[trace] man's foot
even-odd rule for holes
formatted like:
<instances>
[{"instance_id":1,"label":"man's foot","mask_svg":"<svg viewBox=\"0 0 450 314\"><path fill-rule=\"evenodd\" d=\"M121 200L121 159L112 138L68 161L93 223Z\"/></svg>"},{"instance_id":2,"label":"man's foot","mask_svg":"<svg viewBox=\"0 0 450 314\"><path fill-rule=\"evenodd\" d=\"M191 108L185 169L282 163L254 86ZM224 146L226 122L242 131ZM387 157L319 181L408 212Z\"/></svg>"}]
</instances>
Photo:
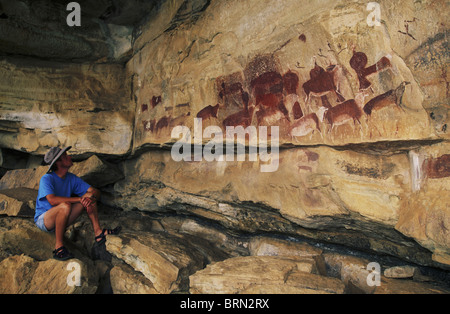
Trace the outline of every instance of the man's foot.
<instances>
[{"instance_id":1,"label":"man's foot","mask_svg":"<svg viewBox=\"0 0 450 314\"><path fill-rule=\"evenodd\" d=\"M103 229L101 233L97 236L95 237L95 241L98 243L103 243L106 239L106 235L114 235L118 234L121 230L121 227L119 226L113 229Z\"/></svg>"},{"instance_id":2,"label":"man's foot","mask_svg":"<svg viewBox=\"0 0 450 314\"><path fill-rule=\"evenodd\" d=\"M57 260L63 261L74 258L74 256L63 246L62 246L57 249L53 251L53 258Z\"/></svg>"}]
</instances>

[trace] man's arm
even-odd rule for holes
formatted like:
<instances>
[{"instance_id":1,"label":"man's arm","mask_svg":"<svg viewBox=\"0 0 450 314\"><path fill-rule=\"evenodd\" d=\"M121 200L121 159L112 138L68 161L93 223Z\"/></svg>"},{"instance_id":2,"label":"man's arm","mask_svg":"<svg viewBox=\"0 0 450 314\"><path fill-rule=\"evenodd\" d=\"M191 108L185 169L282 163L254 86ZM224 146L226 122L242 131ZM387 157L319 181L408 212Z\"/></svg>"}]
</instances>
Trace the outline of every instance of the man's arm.
<instances>
[{"instance_id":1,"label":"man's arm","mask_svg":"<svg viewBox=\"0 0 450 314\"><path fill-rule=\"evenodd\" d=\"M91 198L92 199L98 200L99 199L101 194L99 190L94 188L92 186L87 190L86 194L83 195L82 198L87 197Z\"/></svg>"},{"instance_id":2,"label":"man's arm","mask_svg":"<svg viewBox=\"0 0 450 314\"><path fill-rule=\"evenodd\" d=\"M100 197L100 191L92 187L89 187L89 188L85 194L81 197L81 203L86 209L88 213L92 210L91 205L95 204L96 202Z\"/></svg>"},{"instance_id":3,"label":"man's arm","mask_svg":"<svg viewBox=\"0 0 450 314\"><path fill-rule=\"evenodd\" d=\"M46 197L51 206L56 206L62 203L67 202L72 203L76 203L81 202L82 198L80 197L63 197L57 196L53 194L48 194Z\"/></svg>"},{"instance_id":4,"label":"man's arm","mask_svg":"<svg viewBox=\"0 0 450 314\"><path fill-rule=\"evenodd\" d=\"M88 207L91 203L95 203L100 197L100 191L92 187L90 187L85 194L81 197L62 197L51 194L47 195L46 197L48 201L52 206L56 206L64 202L75 203L82 203L84 207Z\"/></svg>"}]
</instances>

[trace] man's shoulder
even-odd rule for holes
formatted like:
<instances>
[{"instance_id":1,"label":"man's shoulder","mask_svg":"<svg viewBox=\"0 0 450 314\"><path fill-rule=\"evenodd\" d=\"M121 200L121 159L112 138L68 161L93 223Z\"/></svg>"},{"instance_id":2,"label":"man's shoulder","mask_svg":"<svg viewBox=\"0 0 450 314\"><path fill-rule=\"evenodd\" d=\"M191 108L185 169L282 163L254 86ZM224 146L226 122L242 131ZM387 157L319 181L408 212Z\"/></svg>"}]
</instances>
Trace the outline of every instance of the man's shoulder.
<instances>
[{"instance_id":1,"label":"man's shoulder","mask_svg":"<svg viewBox=\"0 0 450 314\"><path fill-rule=\"evenodd\" d=\"M66 177L69 178L80 178L78 176L70 172L67 172Z\"/></svg>"},{"instance_id":2,"label":"man's shoulder","mask_svg":"<svg viewBox=\"0 0 450 314\"><path fill-rule=\"evenodd\" d=\"M55 180L54 182L53 176L51 172L44 174L41 178L39 182L39 190L46 189L48 189L54 186L55 184Z\"/></svg>"},{"instance_id":3,"label":"man's shoulder","mask_svg":"<svg viewBox=\"0 0 450 314\"><path fill-rule=\"evenodd\" d=\"M83 180L80 177L70 172L69 171L66 175L66 178L70 180L70 181L74 181Z\"/></svg>"},{"instance_id":4,"label":"man's shoulder","mask_svg":"<svg viewBox=\"0 0 450 314\"><path fill-rule=\"evenodd\" d=\"M66 175L67 181L71 184L75 185L83 189L85 188L86 190L91 186L90 184L85 182L84 179L72 173L68 172Z\"/></svg>"},{"instance_id":5,"label":"man's shoulder","mask_svg":"<svg viewBox=\"0 0 450 314\"><path fill-rule=\"evenodd\" d=\"M42 181L43 180L48 180L52 178L52 173L50 172L48 172L42 176L40 180Z\"/></svg>"}]
</instances>

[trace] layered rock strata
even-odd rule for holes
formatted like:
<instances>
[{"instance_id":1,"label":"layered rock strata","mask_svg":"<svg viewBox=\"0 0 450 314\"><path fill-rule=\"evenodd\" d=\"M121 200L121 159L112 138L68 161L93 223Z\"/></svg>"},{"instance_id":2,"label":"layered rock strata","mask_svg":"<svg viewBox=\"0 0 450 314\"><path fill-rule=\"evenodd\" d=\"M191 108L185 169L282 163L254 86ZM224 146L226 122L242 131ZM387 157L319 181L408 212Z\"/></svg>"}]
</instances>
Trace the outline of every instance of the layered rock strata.
<instances>
[{"instance_id":1,"label":"layered rock strata","mask_svg":"<svg viewBox=\"0 0 450 314\"><path fill-rule=\"evenodd\" d=\"M389 261L379 256L358 257L331 249L325 249L297 240L255 235L237 236L203 222L187 218L174 217L152 218L141 213L123 213L101 207L101 222L112 226L120 220L124 234L109 237L103 246L94 245L92 228L86 215L66 231L66 244L77 258L63 262L52 260L51 253L54 243L53 235L41 232L30 219L15 217L0 217L0 243L2 247L0 258L0 292L5 293L81 293L150 294L173 293L322 293L330 294L355 293L450 293L445 273L425 267L409 266L399 261ZM367 265L375 260L380 264L379 285L369 285L368 280L373 272ZM414 276L404 276L408 269L414 269Z\"/></svg>"},{"instance_id":2,"label":"layered rock strata","mask_svg":"<svg viewBox=\"0 0 450 314\"><path fill-rule=\"evenodd\" d=\"M108 253L122 262L110 271L124 280L111 279L113 290L123 292L128 290L164 293L180 291L211 292L219 271L232 278L239 269L246 270L249 278L241 278L248 286L222 286L232 292L267 292L282 280L289 284L280 291L375 292L405 291L395 279L383 278L385 285L373 291L362 285L364 274L348 283L345 270L361 268L366 261L351 262L349 267L340 258L324 255L326 261L343 283L322 278L317 261L298 257L272 258L251 256L238 237L262 233L346 247L396 258L422 266L431 266L445 271L450 264L448 96L449 92L446 1L421 2L403 1L400 6L388 1L372 2L372 6L356 1L268 1L170 0L153 7L149 16L135 27L132 41L127 28L107 26L118 31L117 46L98 40L84 63L68 58L66 63L37 51L28 58L4 56L0 62L4 75L0 81L0 164L9 169L14 168L15 150L23 153L36 170L16 170L5 174L0 182L0 208L2 215L33 215L30 201L10 200L17 188L37 189L40 177L46 170L35 165L50 146L73 146L72 152L80 161L95 153L115 163L115 167L94 158L85 162L99 171L85 179L102 189L104 204L122 209L130 215L137 210L153 215L178 216L186 221L177 223L177 232L194 232L195 237L219 243L222 253L206 253L204 244L194 249L174 234L166 253L152 244L164 242L160 235L146 234L151 231L166 232L163 222L147 221L138 234L131 230L107 243ZM249 265L256 261L266 270L277 264L270 283L256 282ZM12 257L23 253L40 262L44 260L20 251L5 257L3 267L34 264L29 276L39 267L27 258ZM228 129L240 127L255 136L243 137L225 147ZM149 258L158 260L170 274L145 269ZM21 7L2 8L2 26ZM197 220L225 231L219 234L194 226ZM3 54L17 54L24 50L8 44ZM244 148L244 153L226 153L229 147ZM29 286L16 288L20 292L33 291ZM87 171L81 164L75 171L80 174ZM190 152L180 158L180 147ZM273 149L261 154L265 144Z\"/></svg>"}]
</instances>

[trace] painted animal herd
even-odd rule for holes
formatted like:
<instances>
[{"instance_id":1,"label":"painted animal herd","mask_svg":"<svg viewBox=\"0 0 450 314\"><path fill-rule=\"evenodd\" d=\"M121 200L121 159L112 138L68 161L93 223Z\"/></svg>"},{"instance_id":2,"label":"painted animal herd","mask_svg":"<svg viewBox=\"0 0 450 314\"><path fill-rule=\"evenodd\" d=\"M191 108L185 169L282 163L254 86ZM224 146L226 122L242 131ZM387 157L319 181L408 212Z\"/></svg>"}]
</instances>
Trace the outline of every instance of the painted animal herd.
<instances>
[{"instance_id":1,"label":"painted animal herd","mask_svg":"<svg viewBox=\"0 0 450 314\"><path fill-rule=\"evenodd\" d=\"M209 105L200 110L195 116L204 120L214 119L217 123L221 123L223 128L241 126L245 128L251 125L277 125L284 126L291 138L302 137L317 131L322 137L322 129L326 126L328 133L338 126L353 121L354 125L361 124L361 118L365 115L368 119L374 112L382 108L392 106L403 110L402 99L405 89L409 82L404 81L395 88L365 101L372 91L372 85L369 79L370 75L393 68L390 60L386 55L372 65L368 66L368 58L364 52L354 52L349 62L359 81L359 90L353 99L346 99L340 89L340 84L344 79L341 65L330 65L325 68L321 67L314 60L314 66L309 72L310 77L301 87L305 96L303 101L296 92L300 89L298 76L295 72L289 71L283 75L267 66L268 70L251 77L248 85L249 93L240 80L218 82L217 87L218 102L215 106ZM169 116L158 120L142 121L146 131L158 132L163 128L170 127L174 119ZM227 99L232 99L235 110L231 114L227 107ZM161 96L152 99L152 109L161 102ZM318 98L319 105L313 109L311 103L313 98ZM335 106L331 106L328 96L336 96ZM142 105L143 111L148 109L147 105Z\"/></svg>"}]
</instances>

